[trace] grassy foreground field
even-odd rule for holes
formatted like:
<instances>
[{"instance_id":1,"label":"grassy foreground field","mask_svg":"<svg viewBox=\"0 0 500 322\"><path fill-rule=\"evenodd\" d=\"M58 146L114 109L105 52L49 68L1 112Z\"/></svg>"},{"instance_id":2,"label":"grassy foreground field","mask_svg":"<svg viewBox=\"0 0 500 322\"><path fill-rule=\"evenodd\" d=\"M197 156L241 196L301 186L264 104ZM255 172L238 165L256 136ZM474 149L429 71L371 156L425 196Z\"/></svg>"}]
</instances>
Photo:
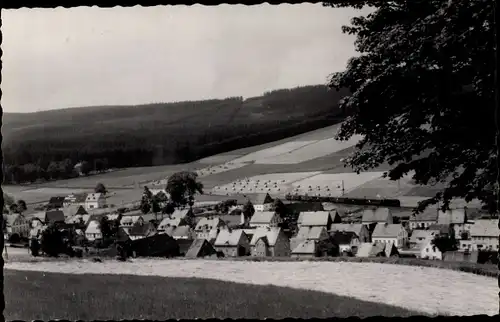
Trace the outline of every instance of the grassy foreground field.
<instances>
[{"instance_id":1,"label":"grassy foreground field","mask_svg":"<svg viewBox=\"0 0 500 322\"><path fill-rule=\"evenodd\" d=\"M411 316L419 313L388 305L362 301L347 297L312 291L298 290L284 287L248 285L207 279L185 278L150 277L127 275L77 275L5 270L6 320L32 320L67 319L71 320L152 319L237 318L284 318L341 317L356 316L365 317L377 315L388 316Z\"/></svg>"}]
</instances>

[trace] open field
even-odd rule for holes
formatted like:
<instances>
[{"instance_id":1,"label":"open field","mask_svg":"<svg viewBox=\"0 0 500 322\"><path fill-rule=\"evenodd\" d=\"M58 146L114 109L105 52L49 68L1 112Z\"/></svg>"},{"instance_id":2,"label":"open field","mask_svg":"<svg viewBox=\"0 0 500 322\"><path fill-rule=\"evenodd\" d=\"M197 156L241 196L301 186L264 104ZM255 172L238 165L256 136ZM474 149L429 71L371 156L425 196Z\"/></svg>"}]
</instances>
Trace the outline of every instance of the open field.
<instances>
[{"instance_id":1,"label":"open field","mask_svg":"<svg viewBox=\"0 0 500 322\"><path fill-rule=\"evenodd\" d=\"M486 314L495 315L498 311L497 283L494 278L435 268L369 263L325 262L251 262L204 260L186 260L136 259L125 263L110 261L99 263L80 261L36 263L6 263L6 269L83 274L132 274L146 276L181 277L186 278L195 277L258 285L269 285L289 287L323 292L350 297L360 300L387 304L429 314L468 315ZM113 290L116 295L114 286L99 289ZM73 293L65 291L66 296Z\"/></svg>"},{"instance_id":2,"label":"open field","mask_svg":"<svg viewBox=\"0 0 500 322\"><path fill-rule=\"evenodd\" d=\"M7 320L43 320L58 319L77 320L166 319L253 318L257 319L272 318L314 318L359 316L364 317L377 315L386 316L411 316L419 313L388 305L362 301L351 298L319 292L272 286L250 285L206 279L156 277L151 276L115 275L77 275L6 270L5 274L6 316Z\"/></svg>"}]
</instances>

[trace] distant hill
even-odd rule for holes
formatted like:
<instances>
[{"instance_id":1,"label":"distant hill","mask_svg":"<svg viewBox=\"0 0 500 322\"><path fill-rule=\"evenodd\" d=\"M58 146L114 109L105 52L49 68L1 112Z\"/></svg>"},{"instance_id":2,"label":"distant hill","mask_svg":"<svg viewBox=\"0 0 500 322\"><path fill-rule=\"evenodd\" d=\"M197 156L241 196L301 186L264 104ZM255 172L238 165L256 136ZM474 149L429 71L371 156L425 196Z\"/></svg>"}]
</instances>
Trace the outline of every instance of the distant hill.
<instances>
[{"instance_id":1,"label":"distant hill","mask_svg":"<svg viewBox=\"0 0 500 322\"><path fill-rule=\"evenodd\" d=\"M267 92L261 96L245 99L237 97L199 101L148 104L135 106L105 106L72 108L31 113L4 113L2 130L4 138L3 149L7 173L6 180L23 181L44 177L60 178L67 175L68 165L84 160L95 166L97 160L102 168L116 168L181 163L247 146L262 144L329 125L339 121L342 116L338 106L339 99L349 92L331 90L322 84ZM66 163L66 170L54 171L54 164L49 172L50 163ZM24 171L33 173L22 180Z\"/></svg>"}]
</instances>

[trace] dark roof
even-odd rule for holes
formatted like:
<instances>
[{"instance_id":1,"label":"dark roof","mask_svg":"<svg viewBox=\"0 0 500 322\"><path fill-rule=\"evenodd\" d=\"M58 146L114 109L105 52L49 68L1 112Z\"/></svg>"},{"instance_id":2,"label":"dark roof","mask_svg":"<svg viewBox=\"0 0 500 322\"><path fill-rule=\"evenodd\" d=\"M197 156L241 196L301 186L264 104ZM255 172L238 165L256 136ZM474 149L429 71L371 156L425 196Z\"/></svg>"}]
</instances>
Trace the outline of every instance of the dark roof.
<instances>
[{"instance_id":1,"label":"dark roof","mask_svg":"<svg viewBox=\"0 0 500 322\"><path fill-rule=\"evenodd\" d=\"M342 231L335 231L337 232L332 232L331 235L332 239L339 245L341 245L350 244L353 238L357 238L358 236L353 232L349 231L345 231L341 232Z\"/></svg>"},{"instance_id":2,"label":"dark roof","mask_svg":"<svg viewBox=\"0 0 500 322\"><path fill-rule=\"evenodd\" d=\"M432 224L426 229L431 230L436 230L440 232L442 234L447 234L450 232L450 228L449 225L441 224Z\"/></svg>"},{"instance_id":3,"label":"dark roof","mask_svg":"<svg viewBox=\"0 0 500 322\"><path fill-rule=\"evenodd\" d=\"M213 247L207 240L203 239L195 239L192 243L187 252L186 253L185 257L189 258L193 258L205 256L210 255L216 253L215 249Z\"/></svg>"},{"instance_id":4,"label":"dark roof","mask_svg":"<svg viewBox=\"0 0 500 322\"><path fill-rule=\"evenodd\" d=\"M136 222L131 228L129 232L129 235L138 236L146 236L146 235L153 224L149 222Z\"/></svg>"},{"instance_id":5,"label":"dark roof","mask_svg":"<svg viewBox=\"0 0 500 322\"><path fill-rule=\"evenodd\" d=\"M85 202L86 199L88 194L86 193L80 193L78 194L74 194L76 204L77 203L81 203Z\"/></svg>"},{"instance_id":6,"label":"dark roof","mask_svg":"<svg viewBox=\"0 0 500 322\"><path fill-rule=\"evenodd\" d=\"M410 216L410 221L435 221L437 224L438 218L438 211L439 209L435 206L429 206L421 213L413 215Z\"/></svg>"},{"instance_id":7,"label":"dark roof","mask_svg":"<svg viewBox=\"0 0 500 322\"><path fill-rule=\"evenodd\" d=\"M246 203L248 199L253 205L257 205L264 204L266 200L267 199L270 203L273 200L271 196L267 193L247 193L245 194L237 194L233 195L228 199L234 199L238 201L238 203ZM243 197L244 201L240 199Z\"/></svg>"},{"instance_id":8,"label":"dark roof","mask_svg":"<svg viewBox=\"0 0 500 322\"><path fill-rule=\"evenodd\" d=\"M45 215L45 221L49 223L60 222L64 222L65 220L64 214L63 211L59 210L50 210L52 211L47 211Z\"/></svg>"},{"instance_id":9,"label":"dark roof","mask_svg":"<svg viewBox=\"0 0 500 322\"><path fill-rule=\"evenodd\" d=\"M319 211L323 211L325 210L322 203L320 202L296 202L284 200L283 202L287 208L291 211L304 212Z\"/></svg>"},{"instance_id":10,"label":"dark roof","mask_svg":"<svg viewBox=\"0 0 500 322\"><path fill-rule=\"evenodd\" d=\"M88 214L88 213L83 206L80 205L77 210L75 214L76 215L83 215Z\"/></svg>"}]
</instances>

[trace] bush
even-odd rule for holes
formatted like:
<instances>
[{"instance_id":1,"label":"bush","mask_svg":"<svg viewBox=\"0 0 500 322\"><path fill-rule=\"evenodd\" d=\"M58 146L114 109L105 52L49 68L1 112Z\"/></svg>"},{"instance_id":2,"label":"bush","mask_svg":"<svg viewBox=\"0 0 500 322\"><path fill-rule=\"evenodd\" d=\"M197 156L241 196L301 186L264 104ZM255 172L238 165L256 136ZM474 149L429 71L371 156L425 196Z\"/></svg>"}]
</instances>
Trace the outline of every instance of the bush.
<instances>
[{"instance_id":1,"label":"bush","mask_svg":"<svg viewBox=\"0 0 500 322\"><path fill-rule=\"evenodd\" d=\"M56 226L52 225L46 228L42 233L41 244L41 248L43 252L50 256L57 257L61 253L65 252L65 246L63 242L62 234L57 228Z\"/></svg>"}]
</instances>

